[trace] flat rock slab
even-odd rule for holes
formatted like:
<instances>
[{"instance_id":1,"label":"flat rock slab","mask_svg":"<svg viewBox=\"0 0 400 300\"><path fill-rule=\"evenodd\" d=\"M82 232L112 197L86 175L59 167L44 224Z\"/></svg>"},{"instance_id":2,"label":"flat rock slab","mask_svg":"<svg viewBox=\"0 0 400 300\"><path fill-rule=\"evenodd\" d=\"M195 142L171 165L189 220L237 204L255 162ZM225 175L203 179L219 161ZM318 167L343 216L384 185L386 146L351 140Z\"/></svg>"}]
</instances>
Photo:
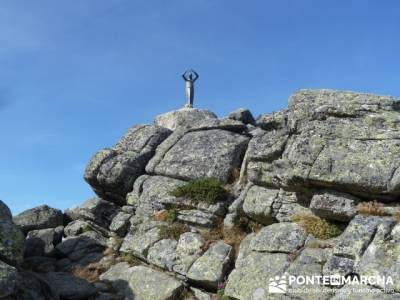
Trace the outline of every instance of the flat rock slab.
<instances>
[{"instance_id":1,"label":"flat rock slab","mask_svg":"<svg viewBox=\"0 0 400 300\"><path fill-rule=\"evenodd\" d=\"M203 177L215 177L223 182L227 182L235 168L240 168L242 158L246 149L249 138L240 134L224 130L216 129L188 132L182 135L174 134L168 139L165 142L168 147L162 145L155 156L146 168L148 172L180 179L188 180Z\"/></svg>"},{"instance_id":2,"label":"flat rock slab","mask_svg":"<svg viewBox=\"0 0 400 300\"><path fill-rule=\"evenodd\" d=\"M177 299L184 288L183 283L173 277L161 272L152 269L148 267L142 266L129 267L129 265L125 263L121 263L112 267L105 273L101 275L101 280L108 281L113 285L116 290L129 300L164 300Z\"/></svg>"},{"instance_id":3,"label":"flat rock slab","mask_svg":"<svg viewBox=\"0 0 400 300\"><path fill-rule=\"evenodd\" d=\"M304 244L305 240L307 236L303 228L295 223L276 223L271 225L267 226L260 230L252 240L250 244L250 248L255 251L279 252L286 253L292 253L297 250L301 248Z\"/></svg>"},{"instance_id":4,"label":"flat rock slab","mask_svg":"<svg viewBox=\"0 0 400 300\"><path fill-rule=\"evenodd\" d=\"M203 109L191 108L183 108L181 109L165 113L157 116L154 121L155 125L164 127L169 129L174 130L179 127L191 127L195 123L199 121L210 119L215 119L218 117L214 113L208 110Z\"/></svg>"},{"instance_id":5,"label":"flat rock slab","mask_svg":"<svg viewBox=\"0 0 400 300\"><path fill-rule=\"evenodd\" d=\"M227 244L222 241L218 241L210 245L209 249L199 258L196 260L189 270L187 277L192 281L199 285L213 289L217 289L218 283L223 281L230 264L232 263L233 255L233 251L231 246Z\"/></svg>"}]
</instances>

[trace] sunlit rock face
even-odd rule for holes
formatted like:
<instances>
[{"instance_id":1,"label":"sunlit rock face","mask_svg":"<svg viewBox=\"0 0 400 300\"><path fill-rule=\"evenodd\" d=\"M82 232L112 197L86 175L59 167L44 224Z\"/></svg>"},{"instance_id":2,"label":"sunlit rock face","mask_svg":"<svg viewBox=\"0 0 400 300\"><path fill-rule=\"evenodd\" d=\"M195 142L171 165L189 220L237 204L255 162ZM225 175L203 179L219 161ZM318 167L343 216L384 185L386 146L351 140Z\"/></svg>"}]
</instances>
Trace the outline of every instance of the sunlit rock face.
<instances>
[{"instance_id":1,"label":"sunlit rock face","mask_svg":"<svg viewBox=\"0 0 400 300\"><path fill-rule=\"evenodd\" d=\"M84 177L98 197L63 212L45 205L30 209L13 218L6 205L0 201L0 298L11 299L87 299L221 299L223 295L237 300L298 299L320 299L360 299L366 296L345 293L353 285L328 286L316 283L306 286L295 282L276 298L269 293L270 281L283 276L320 276L340 275L355 278L362 276L392 276L394 283L359 286L374 290L374 297L385 299L400 299L400 226L400 206L397 202L400 192L400 102L396 98L350 92L327 90L301 90L290 97L288 108L254 118L248 109L241 108L220 119L208 109L184 108L157 116L153 125L135 125L114 146L98 151L89 162ZM295 288L313 288L314 294L294 293ZM210 200L216 191L223 189L223 196ZM189 187L185 194L176 194Z\"/></svg>"}]
</instances>

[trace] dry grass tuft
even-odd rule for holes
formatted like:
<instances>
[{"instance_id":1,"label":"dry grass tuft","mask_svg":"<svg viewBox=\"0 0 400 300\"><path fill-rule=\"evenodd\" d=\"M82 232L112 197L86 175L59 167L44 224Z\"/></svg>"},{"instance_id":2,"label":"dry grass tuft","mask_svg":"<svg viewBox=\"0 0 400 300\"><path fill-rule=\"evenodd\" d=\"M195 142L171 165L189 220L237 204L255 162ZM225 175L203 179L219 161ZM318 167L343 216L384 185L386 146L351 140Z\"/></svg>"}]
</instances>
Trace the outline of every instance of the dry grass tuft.
<instances>
[{"instance_id":1,"label":"dry grass tuft","mask_svg":"<svg viewBox=\"0 0 400 300\"><path fill-rule=\"evenodd\" d=\"M310 213L303 213L292 216L292 220L300 225L304 228L307 233L311 234L315 237L321 239L329 239L339 235L343 232L337 225L319 217Z\"/></svg>"},{"instance_id":2,"label":"dry grass tuft","mask_svg":"<svg viewBox=\"0 0 400 300\"><path fill-rule=\"evenodd\" d=\"M167 209L169 210L164 210L156 212L154 215L154 219L158 221L160 221L172 223L176 221L177 219L177 213L178 213L177 209Z\"/></svg>"},{"instance_id":3,"label":"dry grass tuft","mask_svg":"<svg viewBox=\"0 0 400 300\"><path fill-rule=\"evenodd\" d=\"M221 224L217 227L213 228L206 231L202 232L202 235L206 242L202 248L203 252L207 251L207 250L212 243L217 241L222 240L233 247L235 255L236 256L238 255L240 244L244 237L248 234L239 227L235 227L231 229L223 229L223 225Z\"/></svg>"},{"instance_id":4,"label":"dry grass tuft","mask_svg":"<svg viewBox=\"0 0 400 300\"><path fill-rule=\"evenodd\" d=\"M95 262L97 263L92 263L88 265L83 267L81 266L76 267L72 272L72 274L76 277L80 278L92 283L98 281L101 274L108 270L102 264Z\"/></svg>"},{"instance_id":5,"label":"dry grass tuft","mask_svg":"<svg viewBox=\"0 0 400 300\"><path fill-rule=\"evenodd\" d=\"M384 204L376 201L375 199L374 201L364 202L359 203L356 207L357 212L364 215L380 216L384 216L387 215L384 210Z\"/></svg>"},{"instance_id":6,"label":"dry grass tuft","mask_svg":"<svg viewBox=\"0 0 400 300\"><path fill-rule=\"evenodd\" d=\"M181 234L182 234L191 230L190 229L187 225L180 223L176 222L169 225L165 225L160 227L160 238L163 239L173 239L178 240Z\"/></svg>"},{"instance_id":7,"label":"dry grass tuft","mask_svg":"<svg viewBox=\"0 0 400 300\"><path fill-rule=\"evenodd\" d=\"M393 214L393 218L398 222L400 222L400 210L396 210Z\"/></svg>"}]
</instances>

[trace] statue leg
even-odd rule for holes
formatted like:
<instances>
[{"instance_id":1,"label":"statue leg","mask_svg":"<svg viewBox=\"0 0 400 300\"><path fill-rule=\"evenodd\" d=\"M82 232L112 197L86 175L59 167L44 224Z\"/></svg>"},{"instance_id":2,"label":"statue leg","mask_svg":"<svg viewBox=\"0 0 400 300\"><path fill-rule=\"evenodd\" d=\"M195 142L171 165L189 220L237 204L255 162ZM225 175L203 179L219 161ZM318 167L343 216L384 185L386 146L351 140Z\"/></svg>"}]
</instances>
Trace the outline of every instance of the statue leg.
<instances>
[{"instance_id":1,"label":"statue leg","mask_svg":"<svg viewBox=\"0 0 400 300\"><path fill-rule=\"evenodd\" d=\"M191 87L186 87L186 90L185 88L187 102L185 106L185 107L192 108L193 106L193 88Z\"/></svg>"}]
</instances>

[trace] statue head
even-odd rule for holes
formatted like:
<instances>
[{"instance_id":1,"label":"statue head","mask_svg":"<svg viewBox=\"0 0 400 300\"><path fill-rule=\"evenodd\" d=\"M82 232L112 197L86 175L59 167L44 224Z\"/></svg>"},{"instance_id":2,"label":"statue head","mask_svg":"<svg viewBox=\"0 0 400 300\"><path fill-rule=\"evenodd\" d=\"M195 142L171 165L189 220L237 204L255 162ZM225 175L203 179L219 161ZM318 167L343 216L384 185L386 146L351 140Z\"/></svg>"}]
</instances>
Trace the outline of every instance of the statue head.
<instances>
[{"instance_id":1,"label":"statue head","mask_svg":"<svg viewBox=\"0 0 400 300\"><path fill-rule=\"evenodd\" d=\"M198 76L197 72L192 69L185 71L185 73L181 76L183 77L185 81L189 81L194 82L198 79L199 75Z\"/></svg>"}]
</instances>

